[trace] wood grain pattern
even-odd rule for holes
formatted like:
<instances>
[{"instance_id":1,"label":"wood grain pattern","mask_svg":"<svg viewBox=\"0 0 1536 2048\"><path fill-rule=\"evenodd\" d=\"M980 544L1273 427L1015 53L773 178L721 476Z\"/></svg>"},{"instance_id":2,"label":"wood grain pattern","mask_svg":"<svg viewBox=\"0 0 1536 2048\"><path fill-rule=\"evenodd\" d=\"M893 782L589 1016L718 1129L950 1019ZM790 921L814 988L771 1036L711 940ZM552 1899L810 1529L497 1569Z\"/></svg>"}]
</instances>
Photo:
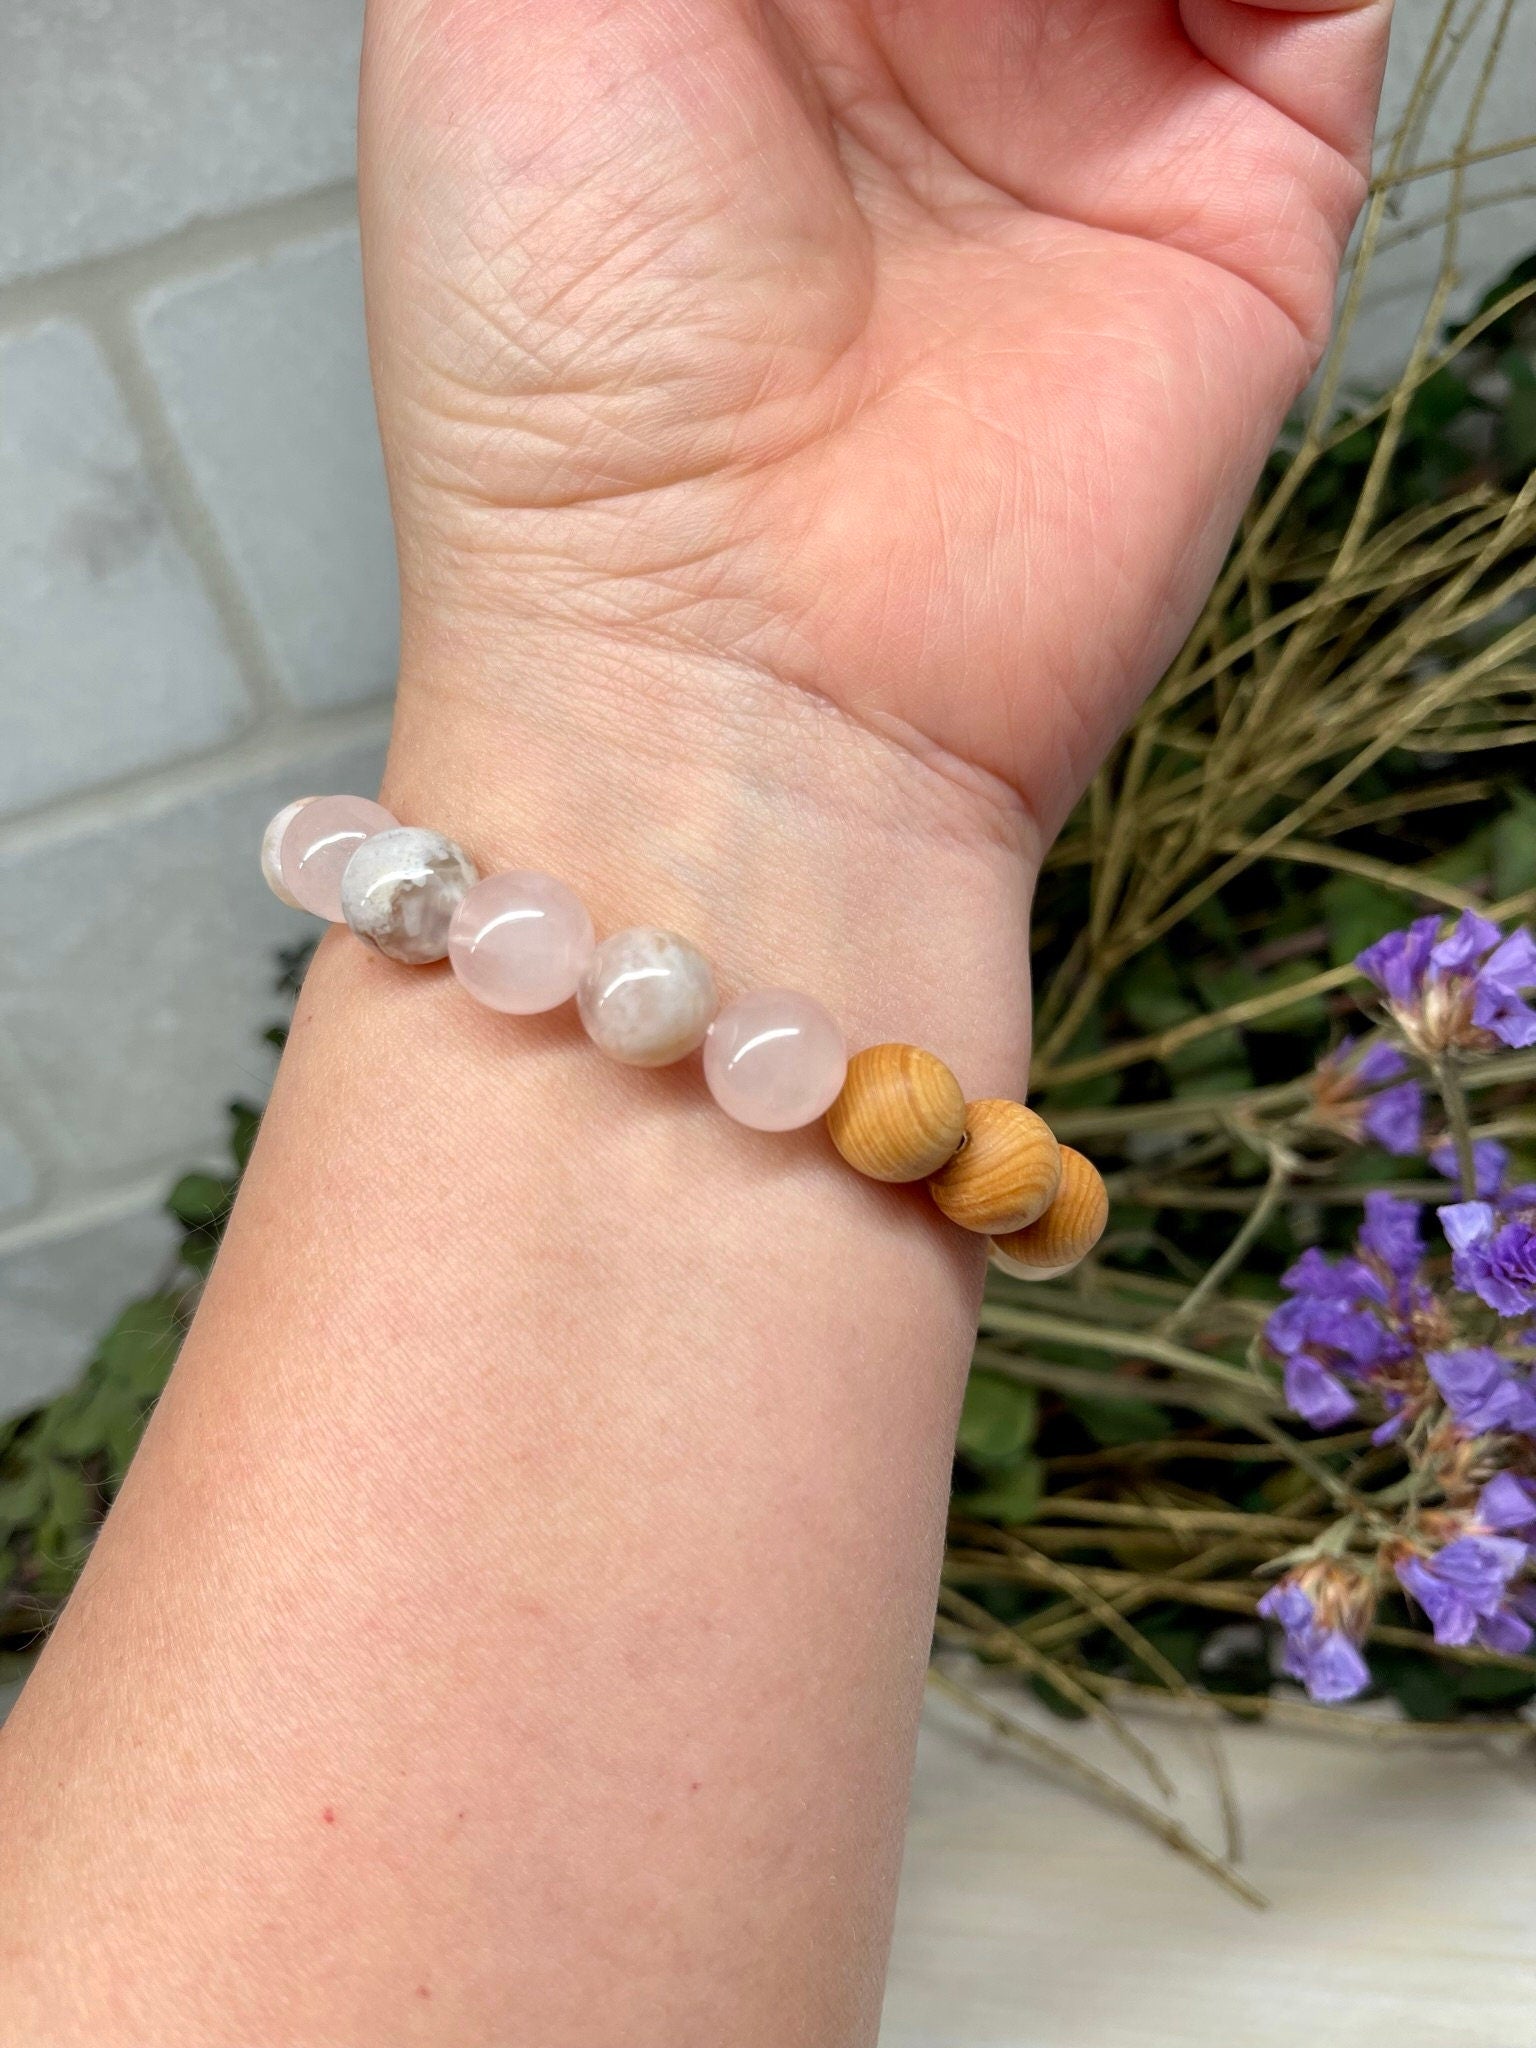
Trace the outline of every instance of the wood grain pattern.
<instances>
[{"instance_id":1,"label":"wood grain pattern","mask_svg":"<svg viewBox=\"0 0 1536 2048\"><path fill-rule=\"evenodd\" d=\"M961 1227L992 1236L1021 1229L1041 1215L1056 1195L1061 1173L1060 1147L1043 1119L1023 1105L1007 1099L988 1098L966 1104L965 1142L945 1167L929 1181L930 1192L942 1212Z\"/></svg>"},{"instance_id":2,"label":"wood grain pattern","mask_svg":"<svg viewBox=\"0 0 1536 2048\"><path fill-rule=\"evenodd\" d=\"M1038 1279L1053 1277L1074 1267L1091 1250L1102 1234L1108 1219L1108 1197L1101 1175L1088 1159L1069 1146L1060 1146L1061 1177L1057 1193L1042 1215L1024 1228L995 1236L990 1252L994 1263L1017 1278Z\"/></svg>"},{"instance_id":3,"label":"wood grain pattern","mask_svg":"<svg viewBox=\"0 0 1536 2048\"><path fill-rule=\"evenodd\" d=\"M863 1049L850 1059L844 1087L825 1117L829 1134L844 1159L863 1175L883 1182L904 1183L928 1178L953 1156L965 1133L965 1102L959 1082L941 1059L917 1045L886 1043Z\"/></svg>"}]
</instances>

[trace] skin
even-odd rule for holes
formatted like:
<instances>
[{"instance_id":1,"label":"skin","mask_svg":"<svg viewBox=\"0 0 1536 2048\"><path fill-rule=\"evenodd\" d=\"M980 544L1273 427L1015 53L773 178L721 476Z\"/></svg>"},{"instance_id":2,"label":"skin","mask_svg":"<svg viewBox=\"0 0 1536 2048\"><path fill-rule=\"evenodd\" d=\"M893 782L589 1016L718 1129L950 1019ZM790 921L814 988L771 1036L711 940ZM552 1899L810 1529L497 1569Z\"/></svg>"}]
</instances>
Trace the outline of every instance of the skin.
<instances>
[{"instance_id":1,"label":"skin","mask_svg":"<svg viewBox=\"0 0 1536 2048\"><path fill-rule=\"evenodd\" d=\"M671 923L705 946L727 990L777 981L816 992L860 1042L908 1037L943 1052L971 1095L1020 1092L1027 1064L1027 901L1042 847L1187 626L1275 429L1323 341L1339 249L1361 197L1387 8L1253 7L1221 0L372 0L363 78L361 168L370 333L402 564L404 659L385 801L495 866L547 865L583 891L599 924ZM219 1267L124 1493L0 1746L0 2002L6 2048L350 2048L400 2042L471 2048L849 2048L874 2041L953 1435L981 1275L981 1250L912 1191L861 1183L814 1131L770 1140L727 1124L688 1068L642 1074L607 1066L565 1017L511 1022L474 1009L442 971L394 968L340 933L320 949Z\"/></svg>"}]
</instances>

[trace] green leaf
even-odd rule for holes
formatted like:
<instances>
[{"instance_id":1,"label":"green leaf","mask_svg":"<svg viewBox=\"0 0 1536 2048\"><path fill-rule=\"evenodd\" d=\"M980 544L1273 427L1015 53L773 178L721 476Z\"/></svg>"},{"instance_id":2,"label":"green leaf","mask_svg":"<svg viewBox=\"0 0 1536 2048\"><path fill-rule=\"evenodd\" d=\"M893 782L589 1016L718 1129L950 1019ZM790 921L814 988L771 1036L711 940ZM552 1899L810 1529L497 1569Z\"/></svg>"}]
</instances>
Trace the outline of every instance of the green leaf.
<instances>
[{"instance_id":1,"label":"green leaf","mask_svg":"<svg viewBox=\"0 0 1536 2048\"><path fill-rule=\"evenodd\" d=\"M1521 479L1536 466L1536 370L1520 350L1510 349L1500 359L1500 368L1507 378L1509 387L1497 433L1497 454L1502 472Z\"/></svg>"},{"instance_id":2,"label":"green leaf","mask_svg":"<svg viewBox=\"0 0 1536 2048\"><path fill-rule=\"evenodd\" d=\"M48 1491L48 1475L45 1463L37 1462L24 1472L0 1483L0 1528L21 1529L30 1526L43 1511Z\"/></svg>"},{"instance_id":3,"label":"green leaf","mask_svg":"<svg viewBox=\"0 0 1536 2048\"><path fill-rule=\"evenodd\" d=\"M1328 1011L1323 996L1311 993L1291 1005L1268 1013L1251 1028L1266 1032L1325 1031L1328 1023ZM1316 959L1298 959L1283 963L1267 975L1264 986L1266 994L1307 981L1317 973Z\"/></svg>"},{"instance_id":4,"label":"green leaf","mask_svg":"<svg viewBox=\"0 0 1536 2048\"><path fill-rule=\"evenodd\" d=\"M1403 896L1357 876L1340 875L1332 877L1319 892L1328 933L1331 962L1341 966L1388 932L1403 926L1408 908Z\"/></svg>"},{"instance_id":5,"label":"green leaf","mask_svg":"<svg viewBox=\"0 0 1536 2048\"><path fill-rule=\"evenodd\" d=\"M955 1505L967 1513L1010 1526L1028 1522L1037 1511L1044 1489L1044 1466L1036 1457L1026 1456L1015 1470L991 1485L977 1491L955 1494Z\"/></svg>"},{"instance_id":6,"label":"green leaf","mask_svg":"<svg viewBox=\"0 0 1536 2048\"><path fill-rule=\"evenodd\" d=\"M47 1507L44 1528L51 1524L63 1535L69 1538L89 1524L93 1517L94 1496L78 1469L70 1464L55 1461L47 1470Z\"/></svg>"},{"instance_id":7,"label":"green leaf","mask_svg":"<svg viewBox=\"0 0 1536 2048\"><path fill-rule=\"evenodd\" d=\"M1141 1632L1189 1682L1201 1682L1199 1662L1201 1650L1210 1631L1209 1627L1184 1624L1171 1618L1172 1611L1165 1608L1162 1614L1139 1624Z\"/></svg>"},{"instance_id":8,"label":"green leaf","mask_svg":"<svg viewBox=\"0 0 1536 2048\"><path fill-rule=\"evenodd\" d=\"M1072 1395L1066 1404L1100 1446L1111 1447L1163 1438L1171 1434L1172 1424L1164 1410L1139 1396L1114 1399Z\"/></svg>"},{"instance_id":9,"label":"green leaf","mask_svg":"<svg viewBox=\"0 0 1536 2048\"><path fill-rule=\"evenodd\" d=\"M1462 1666L1456 1671L1458 1696L1463 1702L1512 1710L1536 1693L1536 1685L1528 1672L1491 1663Z\"/></svg>"},{"instance_id":10,"label":"green leaf","mask_svg":"<svg viewBox=\"0 0 1536 2048\"><path fill-rule=\"evenodd\" d=\"M1198 1015L1195 1005L1183 988L1171 957L1162 946L1154 946L1139 955L1117 982L1116 992L1123 1007L1140 1032L1151 1035Z\"/></svg>"},{"instance_id":11,"label":"green leaf","mask_svg":"<svg viewBox=\"0 0 1536 2048\"><path fill-rule=\"evenodd\" d=\"M243 1172L248 1162L259 1127L262 1113L260 1108L236 1099L227 1106L231 1124L230 1146L238 1171Z\"/></svg>"},{"instance_id":12,"label":"green leaf","mask_svg":"<svg viewBox=\"0 0 1536 2048\"><path fill-rule=\"evenodd\" d=\"M958 1448L969 1458L983 1466L1012 1460L1034 1440L1039 1402L1035 1390L984 1370L973 1371L967 1384L957 1438Z\"/></svg>"},{"instance_id":13,"label":"green leaf","mask_svg":"<svg viewBox=\"0 0 1536 2048\"><path fill-rule=\"evenodd\" d=\"M1493 892L1496 898L1511 896L1536 886L1536 797L1522 787L1510 792L1509 807L1494 824L1490 833Z\"/></svg>"},{"instance_id":14,"label":"green leaf","mask_svg":"<svg viewBox=\"0 0 1536 2048\"><path fill-rule=\"evenodd\" d=\"M205 1172L194 1172L181 1177L167 1198L167 1206L177 1221L190 1228L206 1226L223 1218L233 1197L233 1182Z\"/></svg>"},{"instance_id":15,"label":"green leaf","mask_svg":"<svg viewBox=\"0 0 1536 2048\"><path fill-rule=\"evenodd\" d=\"M1458 1718L1458 1674L1454 1668L1408 1651L1385 1651L1374 1648L1368 1652L1368 1660L1377 1683L1398 1703L1407 1717L1414 1721L1441 1722Z\"/></svg>"},{"instance_id":16,"label":"green leaf","mask_svg":"<svg viewBox=\"0 0 1536 2048\"><path fill-rule=\"evenodd\" d=\"M147 1395L158 1394L180 1343L182 1331L179 1300L172 1294L156 1294L130 1303L101 1342L94 1365L101 1373Z\"/></svg>"}]
</instances>

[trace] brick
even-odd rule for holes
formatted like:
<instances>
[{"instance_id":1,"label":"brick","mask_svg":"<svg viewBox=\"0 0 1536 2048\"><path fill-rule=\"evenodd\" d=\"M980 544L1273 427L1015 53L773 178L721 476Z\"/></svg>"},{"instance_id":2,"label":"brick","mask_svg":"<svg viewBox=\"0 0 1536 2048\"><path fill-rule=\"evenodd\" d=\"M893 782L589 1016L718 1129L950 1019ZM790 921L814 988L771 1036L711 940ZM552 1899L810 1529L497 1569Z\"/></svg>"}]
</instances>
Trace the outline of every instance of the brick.
<instances>
[{"instance_id":1,"label":"brick","mask_svg":"<svg viewBox=\"0 0 1536 2048\"><path fill-rule=\"evenodd\" d=\"M261 882L256 858L261 827L283 802L312 790L376 788L383 748L372 745L302 758L251 780L200 791L133 819L67 833L35 834L0 858L0 957L22 963L4 1002L8 1045L39 1118L48 1121L62 1177L83 1187L169 1159L178 1165L223 1156L226 1102L233 1096L262 1098L271 1077L272 1057L258 1035L284 1008L273 989L276 950L318 930L316 922L279 904Z\"/></svg>"},{"instance_id":2,"label":"brick","mask_svg":"<svg viewBox=\"0 0 1536 2048\"><path fill-rule=\"evenodd\" d=\"M37 1193L37 1182L32 1160L21 1137L8 1123L0 1122L0 1216L26 1208L32 1203Z\"/></svg>"},{"instance_id":3,"label":"brick","mask_svg":"<svg viewBox=\"0 0 1536 2048\"><path fill-rule=\"evenodd\" d=\"M269 260L251 261L155 293L139 310L144 350L217 532L247 592L286 692L303 706L325 707L362 700L392 686L397 658L397 590L393 544L369 378L363 325L360 262L354 231L289 246Z\"/></svg>"},{"instance_id":4,"label":"brick","mask_svg":"<svg viewBox=\"0 0 1536 2048\"><path fill-rule=\"evenodd\" d=\"M0 60L0 279L24 275L139 243L197 220L349 177L354 161L354 107L363 0L109 0L7 0Z\"/></svg>"},{"instance_id":5,"label":"brick","mask_svg":"<svg viewBox=\"0 0 1536 2048\"><path fill-rule=\"evenodd\" d=\"M0 1255L0 1414L9 1415L59 1393L78 1376L99 1337L130 1299L153 1288L177 1236L173 1224L155 1204L113 1220Z\"/></svg>"},{"instance_id":6,"label":"brick","mask_svg":"<svg viewBox=\"0 0 1536 2048\"><path fill-rule=\"evenodd\" d=\"M215 744L235 731L249 715L245 691L196 571L167 522L114 383L89 333L71 321L55 320L0 341L0 637L5 647L6 687L0 694L0 812L32 806L67 792Z\"/></svg>"}]
</instances>

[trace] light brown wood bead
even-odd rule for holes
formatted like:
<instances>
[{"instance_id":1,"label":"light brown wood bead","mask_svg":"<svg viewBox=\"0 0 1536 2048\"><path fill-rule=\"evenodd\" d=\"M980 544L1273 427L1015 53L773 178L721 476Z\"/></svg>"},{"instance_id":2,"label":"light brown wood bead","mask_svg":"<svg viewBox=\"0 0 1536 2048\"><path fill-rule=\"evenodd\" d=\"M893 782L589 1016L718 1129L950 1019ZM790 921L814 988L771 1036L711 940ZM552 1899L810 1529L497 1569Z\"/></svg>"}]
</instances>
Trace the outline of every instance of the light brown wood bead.
<instances>
[{"instance_id":1,"label":"light brown wood bead","mask_svg":"<svg viewBox=\"0 0 1536 2048\"><path fill-rule=\"evenodd\" d=\"M1023 1228L1041 1214L1055 1197L1060 1177L1060 1147L1042 1118L1020 1103L1005 1099L984 1099L966 1104L965 1140L961 1148L929 1184L933 1198L945 1215L963 1228L993 1236Z\"/></svg>"},{"instance_id":2,"label":"light brown wood bead","mask_svg":"<svg viewBox=\"0 0 1536 2048\"><path fill-rule=\"evenodd\" d=\"M1029 1226L994 1238L990 1255L1001 1270L1021 1279L1053 1279L1077 1265L1100 1239L1108 1218L1108 1195L1098 1169L1073 1148L1061 1146L1061 1178L1058 1193L1042 1215Z\"/></svg>"},{"instance_id":3,"label":"light brown wood bead","mask_svg":"<svg viewBox=\"0 0 1536 2048\"><path fill-rule=\"evenodd\" d=\"M851 1057L844 1086L825 1118L833 1142L847 1162L865 1176L884 1182L905 1183L928 1178L955 1153L965 1132L965 1103L960 1083L940 1058L913 1044L886 1043L864 1049Z\"/></svg>"}]
</instances>

